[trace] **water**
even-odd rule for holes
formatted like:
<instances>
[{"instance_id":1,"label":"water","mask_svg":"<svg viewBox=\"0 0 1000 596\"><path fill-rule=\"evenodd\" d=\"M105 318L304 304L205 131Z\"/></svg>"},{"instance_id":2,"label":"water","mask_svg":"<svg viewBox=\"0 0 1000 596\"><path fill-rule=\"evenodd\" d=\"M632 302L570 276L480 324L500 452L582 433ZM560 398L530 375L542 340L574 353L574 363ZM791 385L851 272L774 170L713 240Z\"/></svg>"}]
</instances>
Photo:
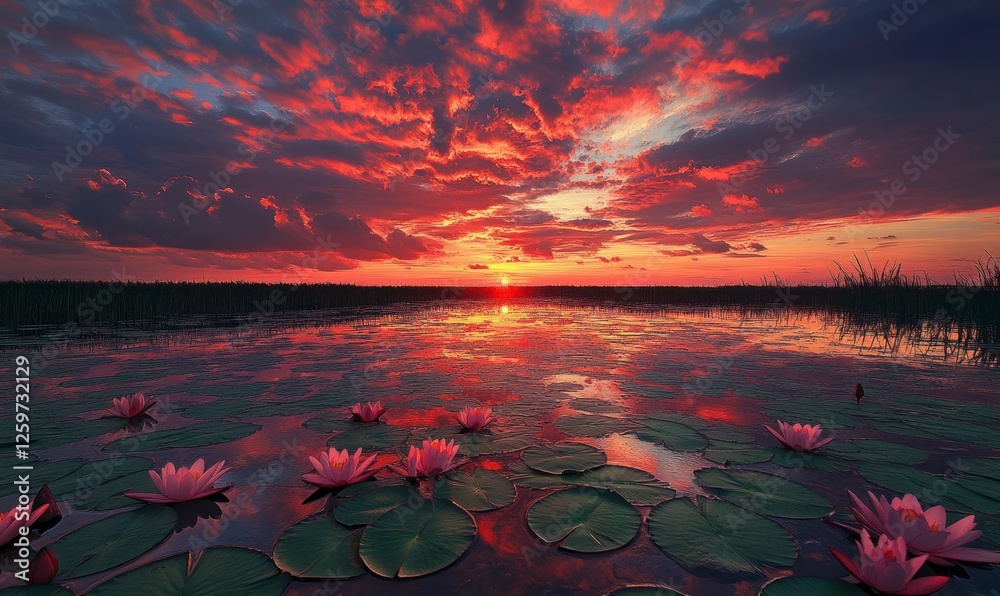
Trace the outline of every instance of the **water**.
<instances>
[{"instance_id":1,"label":"water","mask_svg":"<svg viewBox=\"0 0 1000 596\"><path fill-rule=\"evenodd\" d=\"M573 440L605 451L609 463L640 469L669 484L681 498L715 494L697 483L696 469L725 467L699 451L675 451L625 432L567 434L559 421L585 414L635 422L656 411L672 413L706 433L740 433L748 449L771 450L776 442L762 426L785 412L815 417L790 422L822 422L837 434L831 447L860 439L876 439L924 451L926 460L911 466L926 473L944 474L951 462L999 454L1000 419L978 416L975 404L998 405L998 371L975 357L982 349L915 335L853 332L834 316L812 313L748 318L732 311L617 310L537 300L511 303L467 302L448 307L389 310L378 318L326 323L314 317L297 325L265 326L233 334L216 331L135 334L115 343L70 345L49 354L44 367L31 375L36 469L67 458L103 459L113 455L102 448L124 436L184 428L206 421L252 422L262 428L246 438L211 445L148 450L141 440L129 455L188 465L197 457L228 462L229 502L186 511L185 528L132 563L64 584L81 591L154 559L211 545L246 546L270 554L280 533L296 522L331 505L324 499L302 505L312 491L298 480L310 467L306 458L324 448L331 433L302 426L313 417L346 418L349 403L379 399L388 406L387 425L406 432L398 442L380 449L377 465L392 464L407 446L429 436L453 436L459 429L453 414L464 405L487 404L499 413L492 434L516 433L536 443ZM524 522L528 506L551 491L520 487L514 504L496 511L473 513L479 530L471 547L453 566L420 579L388 580L369 574L342 582L292 582L288 593L307 594L315 592L432 594L447 591L494 593L605 593L625 585L657 584L694 594L755 594L768 579L789 574L835 578L847 575L826 550L828 545L856 555L852 542L817 519L776 519L798 542L798 557L791 568L767 568L757 576L734 577L683 567L654 544L645 523L625 548L593 555L572 554L540 541ZM843 456L834 464L786 468L774 456L770 461L731 467L770 472L812 489L838 508L847 504L846 489L898 495L859 474L870 458ZM139 391L168 405L142 428L102 427L99 419L113 397ZM989 593L1000 572L969 568L969 579L955 577L942 593ZM35 543L38 548L68 532L120 510L73 511ZM521 460L517 452L475 456L463 469L480 467L512 475L508 466ZM982 512L974 511L994 542L1000 540L1000 517ZM958 440L951 423L967 424L973 441ZM858 381L865 386L867 397L858 405L850 393ZM943 420L941 436L926 421ZM999 505L1000 492L980 496ZM14 506L9 490L0 504ZM638 507L645 519L651 507Z\"/></svg>"}]
</instances>

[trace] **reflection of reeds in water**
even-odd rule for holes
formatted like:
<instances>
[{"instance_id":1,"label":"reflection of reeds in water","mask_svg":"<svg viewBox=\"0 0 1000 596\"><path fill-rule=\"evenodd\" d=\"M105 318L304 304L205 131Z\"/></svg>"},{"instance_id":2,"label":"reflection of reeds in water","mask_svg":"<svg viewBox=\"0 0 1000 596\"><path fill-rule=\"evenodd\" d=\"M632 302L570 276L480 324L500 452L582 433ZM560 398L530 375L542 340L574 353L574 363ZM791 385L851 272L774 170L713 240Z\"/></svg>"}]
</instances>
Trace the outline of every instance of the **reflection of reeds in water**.
<instances>
[{"instance_id":1,"label":"reflection of reeds in water","mask_svg":"<svg viewBox=\"0 0 1000 596\"><path fill-rule=\"evenodd\" d=\"M976 276L937 285L925 276L905 276L899 264L887 264L879 268L856 257L850 268L838 267L833 286L789 285L776 276L760 284L705 287L652 286L633 287L561 286L486 287L360 286L341 284L188 283L184 282L125 283L54 281L0 282L0 328L11 330L12 336L48 335L54 326L66 329L71 339L102 339L109 335L120 338L138 331L163 331L211 328L237 329L237 335L248 337L308 320L379 324L384 315L397 316L409 309L448 307L457 301L557 299L614 309L707 307L716 307L752 316L789 317L799 310L816 311L839 317L846 334L856 335L860 344L877 338L887 347L901 335L969 361L996 365L1000 324L1000 266L990 254L987 260L976 263Z\"/></svg>"}]
</instances>

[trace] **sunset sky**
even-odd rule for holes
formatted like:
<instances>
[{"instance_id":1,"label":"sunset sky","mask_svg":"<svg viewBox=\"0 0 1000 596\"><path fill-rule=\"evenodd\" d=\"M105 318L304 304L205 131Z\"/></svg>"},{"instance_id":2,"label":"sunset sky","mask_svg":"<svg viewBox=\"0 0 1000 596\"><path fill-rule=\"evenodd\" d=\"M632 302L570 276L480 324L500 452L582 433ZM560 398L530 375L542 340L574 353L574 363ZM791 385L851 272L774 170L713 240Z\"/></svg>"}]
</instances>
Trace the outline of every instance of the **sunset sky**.
<instances>
[{"instance_id":1,"label":"sunset sky","mask_svg":"<svg viewBox=\"0 0 1000 596\"><path fill-rule=\"evenodd\" d=\"M0 0L0 277L110 279L123 271L129 279L287 280L368 283L493 284L506 275L514 284L711 284L758 280L772 272L796 282L829 282L828 268L865 250L874 262L895 261L944 281L1000 247L1000 119L997 115L1000 3L957 0L816 0L616 1L260 0L52 0L53 14L46 14L36 0Z\"/></svg>"}]
</instances>

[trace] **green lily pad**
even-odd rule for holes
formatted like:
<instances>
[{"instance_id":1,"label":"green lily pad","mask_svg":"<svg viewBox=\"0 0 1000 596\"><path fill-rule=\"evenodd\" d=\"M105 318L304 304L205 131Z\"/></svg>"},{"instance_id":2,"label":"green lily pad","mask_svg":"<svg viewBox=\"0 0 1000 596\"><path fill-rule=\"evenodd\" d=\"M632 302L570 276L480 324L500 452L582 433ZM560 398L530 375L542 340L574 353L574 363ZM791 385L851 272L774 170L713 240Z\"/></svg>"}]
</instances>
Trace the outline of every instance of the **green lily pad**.
<instances>
[{"instance_id":1,"label":"green lily pad","mask_svg":"<svg viewBox=\"0 0 1000 596\"><path fill-rule=\"evenodd\" d=\"M115 509L136 504L136 501L124 496L124 492L131 490L139 492L156 492L147 471L154 467L154 461L140 457L120 456L88 463L66 476L49 485L58 500L69 502L76 509L102 511Z\"/></svg>"},{"instance_id":2,"label":"green lily pad","mask_svg":"<svg viewBox=\"0 0 1000 596\"><path fill-rule=\"evenodd\" d=\"M528 526L539 538L548 543L559 542L560 548L577 552L603 552L622 547L633 539L638 532L641 520L638 511L621 496L610 491L586 487L579 487L558 491L546 496L532 504L527 513Z\"/></svg>"},{"instance_id":3,"label":"green lily pad","mask_svg":"<svg viewBox=\"0 0 1000 596\"><path fill-rule=\"evenodd\" d=\"M424 500L416 505L404 505L386 513L364 530L359 547L360 555L365 564L372 572L383 577L418 577L432 573L453 564L471 545L476 533L476 522L465 510L444 499Z\"/></svg>"},{"instance_id":4,"label":"green lily pad","mask_svg":"<svg viewBox=\"0 0 1000 596\"><path fill-rule=\"evenodd\" d=\"M495 472L478 468L471 473L461 472L454 472L447 475L442 482L435 486L435 496L441 498L450 500L468 511L488 511L502 508L514 502L516 495L516 488L504 475Z\"/></svg>"},{"instance_id":5,"label":"green lily pad","mask_svg":"<svg viewBox=\"0 0 1000 596\"><path fill-rule=\"evenodd\" d=\"M274 548L274 562L280 568L299 578L327 578L338 579L354 577L366 573L358 552L361 535L361 529L352 530L343 526L327 513L323 513L305 519L293 525L284 531L278 539Z\"/></svg>"},{"instance_id":6,"label":"green lily pad","mask_svg":"<svg viewBox=\"0 0 1000 596\"><path fill-rule=\"evenodd\" d=\"M695 451L703 449L708 446L709 442L705 436L693 428L681 423L651 418L640 420L640 426L632 431L639 439L653 443L661 443L669 449L680 451Z\"/></svg>"},{"instance_id":7,"label":"green lily pad","mask_svg":"<svg viewBox=\"0 0 1000 596\"><path fill-rule=\"evenodd\" d=\"M468 456L491 455L520 451L537 443L533 436L534 432L526 430L506 430L499 432L488 430L471 433L457 433L451 436L460 447L460 451Z\"/></svg>"},{"instance_id":8,"label":"green lily pad","mask_svg":"<svg viewBox=\"0 0 1000 596\"><path fill-rule=\"evenodd\" d=\"M563 474L562 476L567 483L573 485L607 489L620 495L633 505L644 506L653 506L665 500L674 498L675 494L674 490L662 485L655 477L645 471L623 466L613 465L606 465L577 474Z\"/></svg>"},{"instance_id":9,"label":"green lily pad","mask_svg":"<svg viewBox=\"0 0 1000 596\"><path fill-rule=\"evenodd\" d=\"M511 473L511 479L515 485L534 489L565 488L571 486L586 486L607 489L620 495L633 505L640 506L651 506L675 497L675 491L659 482L654 476L638 469L614 465L605 465L580 473L549 474L534 470L517 461L508 467Z\"/></svg>"},{"instance_id":10,"label":"green lily pad","mask_svg":"<svg viewBox=\"0 0 1000 596\"><path fill-rule=\"evenodd\" d=\"M206 446L230 442L250 436L260 430L261 426L250 423L222 420L198 423L177 429L161 430L135 435L116 440L103 448L108 451L131 452L139 451L146 452L173 448Z\"/></svg>"},{"instance_id":11,"label":"green lily pad","mask_svg":"<svg viewBox=\"0 0 1000 596\"><path fill-rule=\"evenodd\" d=\"M1000 500L965 488L958 483L945 476L930 474L916 470L911 467L889 464L871 463L862 465L859 470L862 476L872 482L901 494L906 493L913 493L924 506L940 504L950 511L978 513L989 515L1000 515Z\"/></svg>"},{"instance_id":12,"label":"green lily pad","mask_svg":"<svg viewBox=\"0 0 1000 596\"><path fill-rule=\"evenodd\" d=\"M510 478L516 486L535 489L562 488L570 485L564 475L543 473L528 467L521 462L512 462L508 467L510 473Z\"/></svg>"},{"instance_id":13,"label":"green lily pad","mask_svg":"<svg viewBox=\"0 0 1000 596\"><path fill-rule=\"evenodd\" d=\"M765 585L762 589L759 596L800 596L804 594L811 596L864 596L869 593L852 583L839 579L803 577L783 577L775 580Z\"/></svg>"},{"instance_id":14,"label":"green lily pad","mask_svg":"<svg viewBox=\"0 0 1000 596\"><path fill-rule=\"evenodd\" d=\"M25 585L21 586L17 586L0 589L0 596L71 596L75 593L70 590L57 585Z\"/></svg>"},{"instance_id":15,"label":"green lily pad","mask_svg":"<svg viewBox=\"0 0 1000 596\"><path fill-rule=\"evenodd\" d=\"M782 526L769 519L727 502L698 497L697 505L686 499L676 499L662 503L651 511L648 521L651 536L657 547L678 561L687 570L706 570L717 573L742 575L763 573L763 566L790 567L797 557L797 547L793 538Z\"/></svg>"},{"instance_id":16,"label":"green lily pad","mask_svg":"<svg viewBox=\"0 0 1000 596\"><path fill-rule=\"evenodd\" d=\"M378 519L382 514L403 504L420 502L424 499L415 488L409 485L396 485L373 489L351 498L339 501L333 513L337 521L348 526L367 525Z\"/></svg>"},{"instance_id":17,"label":"green lily pad","mask_svg":"<svg viewBox=\"0 0 1000 596\"><path fill-rule=\"evenodd\" d=\"M981 458L963 458L951 462L952 466L967 473L996 480L1000 480L1000 458L991 458L983 457Z\"/></svg>"},{"instance_id":18,"label":"green lily pad","mask_svg":"<svg viewBox=\"0 0 1000 596\"><path fill-rule=\"evenodd\" d=\"M239 547L213 547L204 550L192 566L191 553L184 553L157 560L113 578L93 589L89 594L100 596L123 596L137 594L160 594L164 595L185 594L216 594L223 588L226 593L250 596L280 596L291 581L290 577L277 568L269 556L256 550Z\"/></svg>"},{"instance_id":19,"label":"green lily pad","mask_svg":"<svg viewBox=\"0 0 1000 596\"><path fill-rule=\"evenodd\" d=\"M707 468L695 471L696 480L702 487L712 490L720 497L758 513L779 517L800 519L819 518L831 512L834 508L825 498L809 489L776 475L747 470L726 470L715 468Z\"/></svg>"},{"instance_id":20,"label":"green lily pad","mask_svg":"<svg viewBox=\"0 0 1000 596\"><path fill-rule=\"evenodd\" d=\"M525 449L522 455L522 460L530 467L539 471L554 474L560 474L567 471L580 472L603 465L607 460L603 452L593 447L580 443L563 442L553 445L539 445Z\"/></svg>"},{"instance_id":21,"label":"green lily pad","mask_svg":"<svg viewBox=\"0 0 1000 596\"><path fill-rule=\"evenodd\" d=\"M398 476L394 476L389 478L380 480L367 480L349 485L340 490L337 494L340 499L351 498L363 494L376 489L393 486L409 486L408 482L402 477Z\"/></svg>"},{"instance_id":22,"label":"green lily pad","mask_svg":"<svg viewBox=\"0 0 1000 596\"><path fill-rule=\"evenodd\" d=\"M313 417L307 420L303 424L304 427L317 432L325 434L344 431L359 425L360 423L352 420L349 413L345 412L328 413Z\"/></svg>"},{"instance_id":23,"label":"green lily pad","mask_svg":"<svg viewBox=\"0 0 1000 596\"><path fill-rule=\"evenodd\" d=\"M384 424L376 424L372 423L351 428L330 438L327 442L327 446L342 450L345 449L352 452L359 448L367 450L380 449L404 444L411 434L405 429Z\"/></svg>"},{"instance_id":24,"label":"green lily pad","mask_svg":"<svg viewBox=\"0 0 1000 596\"><path fill-rule=\"evenodd\" d=\"M704 459L725 465L739 465L765 462L771 459L773 455L771 451L740 443L713 440L703 455Z\"/></svg>"},{"instance_id":25,"label":"green lily pad","mask_svg":"<svg viewBox=\"0 0 1000 596\"><path fill-rule=\"evenodd\" d=\"M612 434L626 432L636 426L628 420L598 415L581 415L579 416L565 416L555 421L555 426L563 432L572 437L583 437L598 438Z\"/></svg>"},{"instance_id":26,"label":"green lily pad","mask_svg":"<svg viewBox=\"0 0 1000 596\"><path fill-rule=\"evenodd\" d=\"M3 466L0 470L0 496L4 496L16 494L18 490L18 486L14 484L18 474L29 474L32 485L38 488L46 484L50 484L72 473L88 462L84 458L74 458L65 460L25 462L33 466L33 470L20 472L13 470L11 466Z\"/></svg>"},{"instance_id":27,"label":"green lily pad","mask_svg":"<svg viewBox=\"0 0 1000 596\"><path fill-rule=\"evenodd\" d=\"M137 509L117 514L74 530L49 545L59 561L59 579L70 579L107 570L135 559L160 544L172 534L177 520L177 515L172 508L156 505L147 505Z\"/></svg>"},{"instance_id":28,"label":"green lily pad","mask_svg":"<svg viewBox=\"0 0 1000 596\"><path fill-rule=\"evenodd\" d=\"M830 455L854 462L874 462L907 464L911 465L922 463L927 460L927 454L922 450L896 443L869 439L859 439L848 441L835 441L826 446L824 450Z\"/></svg>"}]
</instances>

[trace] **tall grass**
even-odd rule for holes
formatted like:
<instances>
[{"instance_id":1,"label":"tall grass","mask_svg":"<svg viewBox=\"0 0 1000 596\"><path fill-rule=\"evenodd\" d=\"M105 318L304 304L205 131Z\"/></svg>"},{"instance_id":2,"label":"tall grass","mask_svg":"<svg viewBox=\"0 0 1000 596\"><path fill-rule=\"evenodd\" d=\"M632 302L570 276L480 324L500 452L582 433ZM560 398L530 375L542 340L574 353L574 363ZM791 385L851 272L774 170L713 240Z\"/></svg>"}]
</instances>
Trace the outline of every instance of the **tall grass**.
<instances>
[{"instance_id":1,"label":"tall grass","mask_svg":"<svg viewBox=\"0 0 1000 596\"><path fill-rule=\"evenodd\" d=\"M234 326L241 320L263 320L277 313L313 310L339 311L342 316L361 307L381 307L403 303L426 304L451 300L558 298L625 306L633 304L754 307L766 308L799 307L848 311L860 317L915 318L969 318L993 322L1000 321L1000 267L992 256L976 264L976 276L946 284L933 283L927 276L904 276L900 264L886 264L879 268L865 254L866 262L857 257L847 269L838 263L832 285L792 285L775 275L757 285L746 284L705 287L661 286L618 287L608 286L454 287L416 286L360 286L345 284L312 284L298 285L239 282L212 283L162 282L117 284L54 280L0 281L0 327L30 334L35 327L68 324L152 327L175 324L178 317L194 318L202 325Z\"/></svg>"}]
</instances>

